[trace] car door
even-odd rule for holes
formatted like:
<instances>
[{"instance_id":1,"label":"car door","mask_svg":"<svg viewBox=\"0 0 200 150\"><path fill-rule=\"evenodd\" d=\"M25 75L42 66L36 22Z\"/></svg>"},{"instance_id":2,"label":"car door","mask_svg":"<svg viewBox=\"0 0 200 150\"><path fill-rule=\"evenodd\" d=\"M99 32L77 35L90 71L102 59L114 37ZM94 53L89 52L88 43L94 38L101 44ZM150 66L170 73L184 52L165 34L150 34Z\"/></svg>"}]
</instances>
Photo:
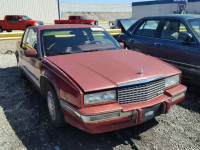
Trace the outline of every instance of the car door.
<instances>
[{"instance_id":1,"label":"car door","mask_svg":"<svg viewBox=\"0 0 200 150\"><path fill-rule=\"evenodd\" d=\"M129 38L127 42L129 43L127 44L129 48L134 50L137 51L150 55L152 55L152 49L157 48L154 45L155 41L157 37L157 35L159 28L159 24L161 23L161 19L145 19L147 20L143 20L133 32L131 36Z\"/></svg>"},{"instance_id":2,"label":"car door","mask_svg":"<svg viewBox=\"0 0 200 150\"><path fill-rule=\"evenodd\" d=\"M26 28L27 24L23 19L17 16L14 17L15 21L15 29L22 30Z\"/></svg>"},{"instance_id":3,"label":"car door","mask_svg":"<svg viewBox=\"0 0 200 150\"><path fill-rule=\"evenodd\" d=\"M196 66L195 62L197 61L199 48L198 44L193 37L192 41L189 43L184 43L183 41L179 40L178 41L178 37L179 33L184 32L189 32L186 25L180 20L174 19L168 19L167 21L166 19L160 34L160 38L155 40L154 45L158 48L156 48L152 51L153 53L152 55L157 57L169 63L170 63L178 68L182 71L184 77L191 79L193 79L196 71Z\"/></svg>"},{"instance_id":4,"label":"car door","mask_svg":"<svg viewBox=\"0 0 200 150\"><path fill-rule=\"evenodd\" d=\"M77 24L77 17L75 16L71 16L70 20L70 24Z\"/></svg>"},{"instance_id":5,"label":"car door","mask_svg":"<svg viewBox=\"0 0 200 150\"><path fill-rule=\"evenodd\" d=\"M21 55L21 65L23 70L32 81L39 87L39 86L40 68L39 54L40 54L38 50L37 35L37 30L32 28L27 30L26 31L23 38L21 45L21 50L22 48ZM24 51L28 50L32 50L30 49L36 49L34 50L38 51L38 57L34 58L30 57L26 57L24 54Z\"/></svg>"},{"instance_id":6,"label":"car door","mask_svg":"<svg viewBox=\"0 0 200 150\"><path fill-rule=\"evenodd\" d=\"M12 29L11 30L15 29L15 17L13 16L7 16L5 22L5 28L8 30Z\"/></svg>"}]
</instances>

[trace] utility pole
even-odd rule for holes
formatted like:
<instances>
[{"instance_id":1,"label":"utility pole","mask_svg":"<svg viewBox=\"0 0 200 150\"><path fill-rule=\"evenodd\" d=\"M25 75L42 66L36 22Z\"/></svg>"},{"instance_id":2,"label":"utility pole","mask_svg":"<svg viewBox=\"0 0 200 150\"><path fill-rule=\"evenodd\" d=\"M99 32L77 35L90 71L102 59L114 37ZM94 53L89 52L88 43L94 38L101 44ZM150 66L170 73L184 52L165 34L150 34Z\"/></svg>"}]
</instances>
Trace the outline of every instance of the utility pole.
<instances>
[{"instance_id":1,"label":"utility pole","mask_svg":"<svg viewBox=\"0 0 200 150\"><path fill-rule=\"evenodd\" d=\"M58 4L58 14L59 20L61 20L61 16L60 7L60 0L57 0Z\"/></svg>"}]
</instances>

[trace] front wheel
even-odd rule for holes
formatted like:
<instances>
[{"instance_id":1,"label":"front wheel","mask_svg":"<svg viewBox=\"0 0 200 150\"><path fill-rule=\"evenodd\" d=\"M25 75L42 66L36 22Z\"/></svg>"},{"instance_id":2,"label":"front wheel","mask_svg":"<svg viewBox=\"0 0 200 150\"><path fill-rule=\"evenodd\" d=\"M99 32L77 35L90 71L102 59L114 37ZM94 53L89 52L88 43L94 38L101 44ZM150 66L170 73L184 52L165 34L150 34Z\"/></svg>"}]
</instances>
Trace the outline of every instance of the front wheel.
<instances>
[{"instance_id":1,"label":"front wheel","mask_svg":"<svg viewBox=\"0 0 200 150\"><path fill-rule=\"evenodd\" d=\"M8 32L12 32L12 30L5 30Z\"/></svg>"},{"instance_id":2,"label":"front wheel","mask_svg":"<svg viewBox=\"0 0 200 150\"><path fill-rule=\"evenodd\" d=\"M64 126L65 122L63 112L62 112L58 97L56 93L56 92L52 86L48 85L47 90L46 96L47 104L49 112L51 123L52 123L54 127L60 127Z\"/></svg>"},{"instance_id":3,"label":"front wheel","mask_svg":"<svg viewBox=\"0 0 200 150\"><path fill-rule=\"evenodd\" d=\"M1 26L0 29L0 33L4 31L3 30Z\"/></svg>"}]
</instances>

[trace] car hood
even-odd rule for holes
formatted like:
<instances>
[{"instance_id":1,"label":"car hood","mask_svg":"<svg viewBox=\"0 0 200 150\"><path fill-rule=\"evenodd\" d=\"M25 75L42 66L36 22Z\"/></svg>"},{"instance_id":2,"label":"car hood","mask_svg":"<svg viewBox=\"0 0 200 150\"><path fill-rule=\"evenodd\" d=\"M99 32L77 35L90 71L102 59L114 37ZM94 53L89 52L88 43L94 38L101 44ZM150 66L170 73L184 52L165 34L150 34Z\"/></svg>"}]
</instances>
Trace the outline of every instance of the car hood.
<instances>
[{"instance_id":1,"label":"car hood","mask_svg":"<svg viewBox=\"0 0 200 150\"><path fill-rule=\"evenodd\" d=\"M106 89L110 89L115 88L123 84L136 81L158 77L170 76L175 74L180 73L180 71L168 64L153 57L137 52L129 50L107 50L105 51L100 51L80 53L63 55L55 56L48 56L47 59L56 65L76 82L85 92L96 91ZM144 72L141 75L140 71L144 68Z\"/></svg>"}]
</instances>

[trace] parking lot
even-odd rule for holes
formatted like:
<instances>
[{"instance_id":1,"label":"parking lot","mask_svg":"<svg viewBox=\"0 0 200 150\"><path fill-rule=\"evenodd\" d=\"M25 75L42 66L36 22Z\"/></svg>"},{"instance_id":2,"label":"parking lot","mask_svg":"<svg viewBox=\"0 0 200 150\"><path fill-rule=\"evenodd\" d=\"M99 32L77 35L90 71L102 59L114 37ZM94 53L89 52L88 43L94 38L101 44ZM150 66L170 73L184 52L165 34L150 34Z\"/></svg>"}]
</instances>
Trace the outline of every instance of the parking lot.
<instances>
[{"instance_id":1,"label":"parking lot","mask_svg":"<svg viewBox=\"0 0 200 150\"><path fill-rule=\"evenodd\" d=\"M5 41L0 43L1 44L0 53L0 118L0 128L1 126L0 135L0 150L21 149L28 149L49 150L54 149L57 145L61 150L68 149L109 149L113 149L117 150L124 149L145 149L143 150L152 149L169 149L173 150L180 149L200 149L200 103L199 88L186 83L188 89L186 99L177 105L173 106L169 113L158 117L143 124L137 126L124 129L117 131L94 135L83 132L69 125L67 125L63 128L58 129L51 126L48 119L48 111L45 103L39 93L27 79L21 79L16 64L15 54L5 54L7 50L15 51L15 41Z\"/></svg>"}]
</instances>

